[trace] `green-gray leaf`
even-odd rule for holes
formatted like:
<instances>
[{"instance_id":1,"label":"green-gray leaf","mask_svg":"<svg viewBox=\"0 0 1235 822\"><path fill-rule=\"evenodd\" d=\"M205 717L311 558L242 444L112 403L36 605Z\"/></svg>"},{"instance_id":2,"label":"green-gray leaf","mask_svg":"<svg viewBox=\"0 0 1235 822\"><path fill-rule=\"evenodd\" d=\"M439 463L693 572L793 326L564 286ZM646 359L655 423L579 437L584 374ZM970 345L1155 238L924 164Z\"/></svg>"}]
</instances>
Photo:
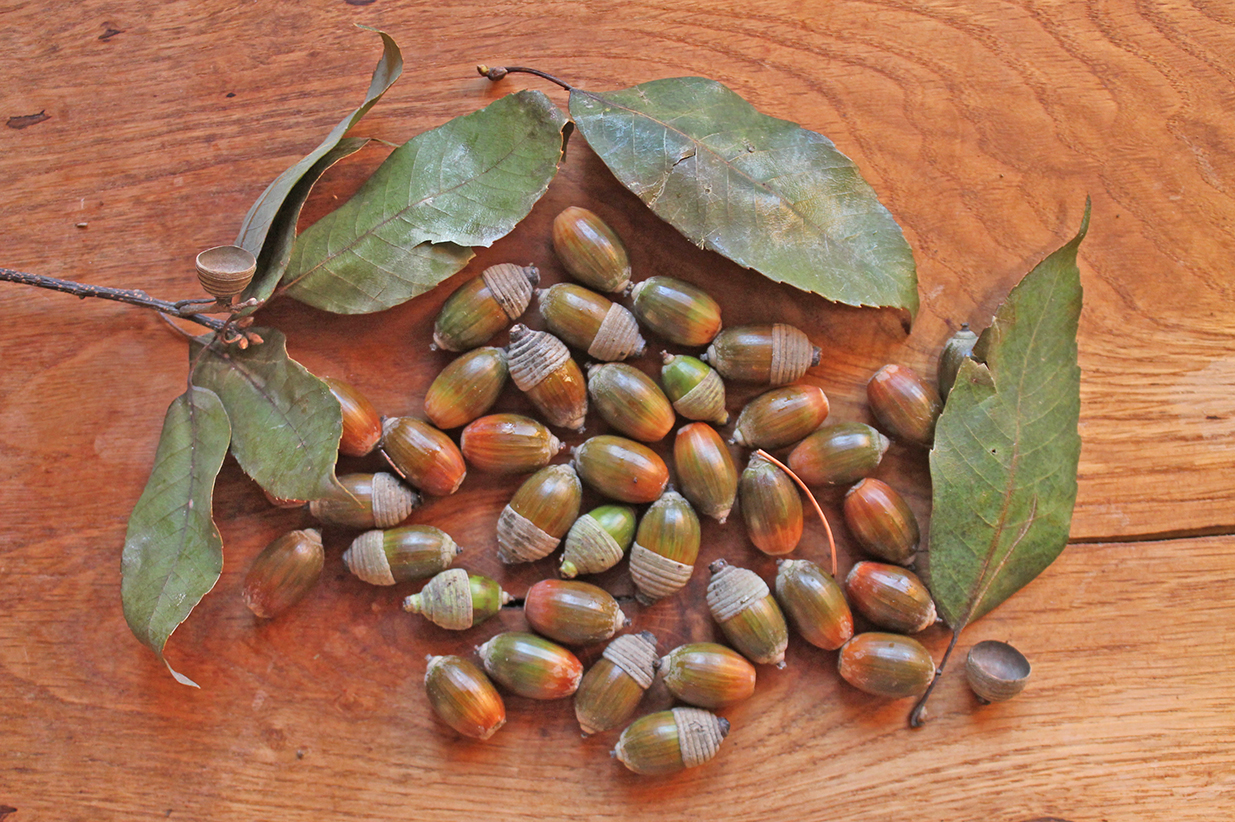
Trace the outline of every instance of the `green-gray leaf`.
<instances>
[{"instance_id":1,"label":"green-gray leaf","mask_svg":"<svg viewBox=\"0 0 1235 822\"><path fill-rule=\"evenodd\" d=\"M1035 267L1012 291L975 347L983 352L984 362L964 361L937 427L930 459L933 497L929 552L930 586L942 616L955 631L986 614L1034 578L1054 560L1066 545L1077 491L1077 468L1081 443L1078 432L1080 372L1077 359L1077 331L1083 295L1075 256L1088 226L1088 207L1078 236Z\"/></svg>"},{"instance_id":2,"label":"green-gray leaf","mask_svg":"<svg viewBox=\"0 0 1235 822\"><path fill-rule=\"evenodd\" d=\"M168 638L219 578L222 566L222 541L211 515L213 486L228 447L231 426L219 396L204 388L192 387L169 405L149 480L130 517L122 559L122 600L125 617L134 635L165 661L162 653ZM168 669L181 684L198 686L167 664Z\"/></svg>"},{"instance_id":3,"label":"green-gray leaf","mask_svg":"<svg viewBox=\"0 0 1235 822\"><path fill-rule=\"evenodd\" d=\"M317 181L334 164L358 151L371 141L367 138L342 138L337 145L324 155L304 174L287 195L281 208L269 229L267 239L258 258L255 276L249 286L240 297L241 301L255 299L263 303L271 296L287 268L296 235L296 226L303 206ZM252 306L241 313L249 314L257 309Z\"/></svg>"},{"instance_id":4,"label":"green-gray leaf","mask_svg":"<svg viewBox=\"0 0 1235 822\"><path fill-rule=\"evenodd\" d=\"M462 268L472 256L469 246L490 246L524 218L555 176L562 152L564 116L540 91L521 91L420 135L398 148L348 202L310 227L297 239L283 283L289 295L312 306L339 313L366 313L389 308L426 291Z\"/></svg>"},{"instance_id":5,"label":"green-gray leaf","mask_svg":"<svg viewBox=\"0 0 1235 822\"><path fill-rule=\"evenodd\" d=\"M281 499L313 500L341 493L333 471L342 430L341 407L324 383L287 355L283 333L271 328L254 329L266 342L243 349L214 342L203 353L201 345L209 338L201 336L189 351L192 358L201 357L191 377L194 384L213 390L223 402L232 426L232 451L242 469L270 494Z\"/></svg>"},{"instance_id":6,"label":"green-gray leaf","mask_svg":"<svg viewBox=\"0 0 1235 822\"><path fill-rule=\"evenodd\" d=\"M793 123L764 115L726 86L704 78L688 77L654 81L616 92L600 94L574 89L570 95L570 113L581 133L622 184L689 239L771 279L850 305L897 307L915 316L919 305L914 259L900 228L852 163L825 137Z\"/></svg>"},{"instance_id":7,"label":"green-gray leaf","mask_svg":"<svg viewBox=\"0 0 1235 822\"><path fill-rule=\"evenodd\" d=\"M265 190L253 204L246 215L234 244L250 251L259 258L268 234L286 199L299 180L337 145L345 133L363 117L401 75L403 64L401 53L395 41L384 32L378 31L383 43L383 54L373 73L370 86L362 105L340 121L317 148L280 174Z\"/></svg>"}]
</instances>

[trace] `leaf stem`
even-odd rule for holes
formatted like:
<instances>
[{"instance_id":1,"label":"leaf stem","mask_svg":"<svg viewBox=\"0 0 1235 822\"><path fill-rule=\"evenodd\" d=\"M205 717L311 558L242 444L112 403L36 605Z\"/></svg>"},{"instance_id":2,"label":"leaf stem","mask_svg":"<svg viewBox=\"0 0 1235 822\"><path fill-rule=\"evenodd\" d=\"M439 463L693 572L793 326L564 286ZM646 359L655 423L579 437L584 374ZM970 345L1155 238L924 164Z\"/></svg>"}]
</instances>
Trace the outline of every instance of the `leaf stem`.
<instances>
[{"instance_id":1,"label":"leaf stem","mask_svg":"<svg viewBox=\"0 0 1235 822\"><path fill-rule=\"evenodd\" d=\"M519 66L491 67L482 64L477 66L478 73L492 81L500 80L510 73L525 73L535 75L551 82L568 91L575 91L576 89L568 83L548 73L532 68Z\"/></svg>"},{"instance_id":2,"label":"leaf stem","mask_svg":"<svg viewBox=\"0 0 1235 822\"><path fill-rule=\"evenodd\" d=\"M910 728L919 728L926 720L925 710L927 701L939 679L957 643L962 629L958 628L953 633L952 638L939 664L936 668L935 676L926 690L915 705L909 717Z\"/></svg>"}]
</instances>

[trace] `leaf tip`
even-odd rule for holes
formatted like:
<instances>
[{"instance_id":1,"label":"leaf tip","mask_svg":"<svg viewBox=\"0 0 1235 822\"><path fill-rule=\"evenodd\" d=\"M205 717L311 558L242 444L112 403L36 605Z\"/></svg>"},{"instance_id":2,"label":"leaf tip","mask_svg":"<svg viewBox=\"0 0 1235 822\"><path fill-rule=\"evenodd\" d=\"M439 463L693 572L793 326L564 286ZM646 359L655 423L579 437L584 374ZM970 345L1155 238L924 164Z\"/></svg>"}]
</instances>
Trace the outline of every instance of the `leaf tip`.
<instances>
[{"instance_id":1,"label":"leaf tip","mask_svg":"<svg viewBox=\"0 0 1235 822\"><path fill-rule=\"evenodd\" d=\"M160 653L160 658L163 662L172 676L179 684L188 686L200 690L200 686L195 681L173 669L169 662Z\"/></svg>"}]
</instances>

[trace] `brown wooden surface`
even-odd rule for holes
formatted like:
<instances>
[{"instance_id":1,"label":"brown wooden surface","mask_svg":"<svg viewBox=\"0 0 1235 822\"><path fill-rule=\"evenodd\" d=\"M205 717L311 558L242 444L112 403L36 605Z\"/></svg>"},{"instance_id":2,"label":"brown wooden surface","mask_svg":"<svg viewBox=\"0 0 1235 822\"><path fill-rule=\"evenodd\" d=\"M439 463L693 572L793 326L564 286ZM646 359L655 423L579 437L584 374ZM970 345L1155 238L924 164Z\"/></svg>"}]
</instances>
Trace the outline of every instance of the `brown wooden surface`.
<instances>
[{"instance_id":1,"label":"brown wooden surface","mask_svg":"<svg viewBox=\"0 0 1235 822\"><path fill-rule=\"evenodd\" d=\"M93 819L385 819L678 818L755 819L1223 819L1235 815L1235 668L1230 661L1235 514L1234 103L1235 7L1223 2L719 2L696 8L650 2L368 3L93 2L0 5L0 120L45 113L0 129L0 265L176 298L195 296L191 259L201 248L230 241L251 200L360 101L379 48L354 22L388 29L404 47L408 72L357 131L397 143L521 86L545 87L527 77L494 86L474 76L475 62L532 64L598 90L693 73L723 80L761 109L829 135L854 160L904 228L918 262L924 311L908 339L887 313L844 309L775 285L692 247L625 194L577 137L559 176L529 219L458 277L420 300L366 319L333 317L284 301L262 312L311 371L350 378L387 413L418 413L425 388L447 357L426 352L432 316L453 287L496 260L536 261L551 282L562 277L548 244L548 223L565 204L593 206L630 242L637 277L668 272L708 286L724 304L727 324L776 318L802 324L826 353L811 375L831 396L834 419L865 418L861 385L877 366L893 360L933 373L937 347L962 320L982 326L1017 278L1076 231L1086 194L1093 197L1093 226L1081 250L1082 458L1072 547L1035 582L965 634L960 650L985 637L1011 640L1032 659L1035 679L1018 700L979 708L954 667L937 691L926 728L908 731L905 704L869 700L837 679L833 656L792 644L786 671L761 670L756 698L725 712L735 728L713 764L673 779L640 780L608 760L613 734L580 741L570 705L508 700L510 724L486 746L461 740L431 717L420 686L424 654L466 649L523 618L514 610L460 638L398 611L407 589L374 590L348 576L337 560L349 534L327 530L328 571L314 596L277 622L255 622L237 596L244 567L269 539L306 521L298 512L273 511L230 459L220 476L214 509L227 547L223 579L169 643L169 659L204 687L182 688L127 631L119 603L119 558L128 514L143 489L166 406L184 388L186 347L149 311L0 284L0 814L16 821ZM515 483L471 476L461 492L416 514L456 534L466 568L498 574L515 594L553 571L550 563L503 571L492 557L492 525ZM669 646L712 635L698 574L685 596L631 615ZM306 212L315 219L353 191L385 153L371 148L328 176ZM907 489L924 519L929 499L923 455L897 446L880 474ZM706 525L703 562L724 554L771 574L771 561L752 557L737 528ZM811 525L802 553L820 555L819 527ZM938 659L947 637L936 628L925 637ZM628 592L622 571L605 581ZM508 391L501 407L526 407Z\"/></svg>"}]
</instances>

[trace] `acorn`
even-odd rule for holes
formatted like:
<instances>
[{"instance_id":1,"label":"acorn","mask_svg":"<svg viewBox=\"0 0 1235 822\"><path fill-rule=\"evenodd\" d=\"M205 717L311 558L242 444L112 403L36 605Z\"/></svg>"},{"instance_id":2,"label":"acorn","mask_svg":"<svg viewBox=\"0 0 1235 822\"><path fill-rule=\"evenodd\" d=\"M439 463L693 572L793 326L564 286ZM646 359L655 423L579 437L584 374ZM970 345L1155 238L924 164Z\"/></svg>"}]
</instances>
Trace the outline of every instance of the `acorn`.
<instances>
[{"instance_id":1,"label":"acorn","mask_svg":"<svg viewBox=\"0 0 1235 822\"><path fill-rule=\"evenodd\" d=\"M924 446L932 445L936 422L942 410L943 403L936 389L910 368L897 365L885 365L872 376L867 386L868 401L872 412L882 427L894 437Z\"/></svg>"},{"instance_id":2,"label":"acorn","mask_svg":"<svg viewBox=\"0 0 1235 822\"><path fill-rule=\"evenodd\" d=\"M532 418L517 414L503 413L480 417L467 425L460 434L460 448L468 465L478 471L502 474L525 473L534 471L548 464L553 457L562 450L564 444L542 424Z\"/></svg>"},{"instance_id":3,"label":"acorn","mask_svg":"<svg viewBox=\"0 0 1235 822\"><path fill-rule=\"evenodd\" d=\"M636 720L623 731L612 754L633 772L644 775L663 775L702 765L714 757L730 729L730 722L700 708L679 707L643 716Z\"/></svg>"},{"instance_id":4,"label":"acorn","mask_svg":"<svg viewBox=\"0 0 1235 822\"><path fill-rule=\"evenodd\" d=\"M564 647L534 634L523 632L504 632L496 635L476 649L487 674L501 685L517 695L533 699L552 700L570 696L577 690L582 674L582 665L576 656Z\"/></svg>"},{"instance_id":5,"label":"acorn","mask_svg":"<svg viewBox=\"0 0 1235 822\"><path fill-rule=\"evenodd\" d=\"M262 619L276 617L301 600L318 581L324 564L324 555L320 531L315 529L292 530L275 539L255 558L246 575L242 593L243 600L251 612Z\"/></svg>"},{"instance_id":6,"label":"acorn","mask_svg":"<svg viewBox=\"0 0 1235 822\"><path fill-rule=\"evenodd\" d=\"M731 644L752 662L784 668L784 656L788 641L788 629L783 615L764 580L753 571L730 565L722 558L708 566L712 576L708 586L706 597L712 615Z\"/></svg>"},{"instance_id":7,"label":"acorn","mask_svg":"<svg viewBox=\"0 0 1235 822\"><path fill-rule=\"evenodd\" d=\"M582 486L573 468L568 465L553 465L543 468L524 481L500 514L496 529L499 559L506 564L535 561L549 555L557 546L578 515L582 497Z\"/></svg>"},{"instance_id":8,"label":"acorn","mask_svg":"<svg viewBox=\"0 0 1235 822\"><path fill-rule=\"evenodd\" d=\"M421 503L421 497L391 474L380 472L375 474L357 473L338 476L338 481L348 494L310 501L308 505L310 514L322 523L360 529L390 528L404 521Z\"/></svg>"},{"instance_id":9,"label":"acorn","mask_svg":"<svg viewBox=\"0 0 1235 822\"><path fill-rule=\"evenodd\" d=\"M427 525L413 525L383 530L370 530L356 538L342 556L344 563L355 576L370 584L387 586L406 581L427 579L448 568L461 550L452 538L439 528Z\"/></svg>"},{"instance_id":10,"label":"acorn","mask_svg":"<svg viewBox=\"0 0 1235 822\"><path fill-rule=\"evenodd\" d=\"M199 282L206 292L217 299L220 303L229 304L235 296L240 294L248 287L256 271L257 261L253 253L238 246L227 245L210 248L199 253L195 261Z\"/></svg>"},{"instance_id":11,"label":"acorn","mask_svg":"<svg viewBox=\"0 0 1235 822\"><path fill-rule=\"evenodd\" d=\"M833 485L853 483L873 472L878 466L889 445L889 440L869 425L855 422L846 422L826 426L809 435L793 449L788 458L788 466L804 482L811 485Z\"/></svg>"},{"instance_id":12,"label":"acorn","mask_svg":"<svg viewBox=\"0 0 1235 822\"><path fill-rule=\"evenodd\" d=\"M584 675L575 696L575 713L584 736L611 729L627 721L634 713L644 693L652 685L656 663L656 637L648 631L637 634L626 634L615 638L605 649L602 656Z\"/></svg>"},{"instance_id":13,"label":"acorn","mask_svg":"<svg viewBox=\"0 0 1235 822\"><path fill-rule=\"evenodd\" d=\"M470 661L457 656L431 656L426 657L428 663L424 681L427 696L434 713L454 730L466 736L483 741L488 739L506 723L505 706L496 689L482 671Z\"/></svg>"},{"instance_id":14,"label":"acorn","mask_svg":"<svg viewBox=\"0 0 1235 822\"><path fill-rule=\"evenodd\" d=\"M428 388L423 404L426 417L439 429L447 430L463 426L482 416L493 406L507 381L508 371L505 350L493 347L481 347L465 353L452 361L441 371Z\"/></svg>"},{"instance_id":15,"label":"acorn","mask_svg":"<svg viewBox=\"0 0 1235 822\"><path fill-rule=\"evenodd\" d=\"M537 291L539 309L550 331L569 345L584 351L594 359L609 362L642 356L646 347L635 317L628 309L589 289L570 283L560 283Z\"/></svg>"},{"instance_id":16,"label":"acorn","mask_svg":"<svg viewBox=\"0 0 1235 822\"><path fill-rule=\"evenodd\" d=\"M492 266L459 288L446 300L435 322L432 348L458 352L466 351L483 345L492 337L523 314L530 302L534 287L539 281L539 273L535 266L522 266L506 263Z\"/></svg>"},{"instance_id":17,"label":"acorn","mask_svg":"<svg viewBox=\"0 0 1235 822\"><path fill-rule=\"evenodd\" d=\"M620 238L598 215L584 208L572 206L565 209L555 217L552 228L552 243L557 256L572 277L597 290L610 293L620 291L629 283L631 270L626 250Z\"/></svg>"},{"instance_id":18,"label":"acorn","mask_svg":"<svg viewBox=\"0 0 1235 822\"><path fill-rule=\"evenodd\" d=\"M1031 666L1023 654L1008 643L988 640L975 644L968 653L966 664L966 676L971 688L981 702L986 703L1007 700L1019 694L1023 689L1031 672Z\"/></svg>"},{"instance_id":19,"label":"acorn","mask_svg":"<svg viewBox=\"0 0 1235 822\"><path fill-rule=\"evenodd\" d=\"M425 493L436 496L448 496L458 490L466 475L466 465L459 449L447 435L423 421L410 417L391 417L384 420L381 452L390 464L405 480Z\"/></svg>"},{"instance_id":20,"label":"acorn","mask_svg":"<svg viewBox=\"0 0 1235 822\"><path fill-rule=\"evenodd\" d=\"M841 675L849 684L869 694L895 699L920 695L929 687L936 674L935 665L927 649L917 641L909 637L888 633L869 632L855 635L842 647L838 656L838 668Z\"/></svg>"},{"instance_id":21,"label":"acorn","mask_svg":"<svg viewBox=\"0 0 1235 822\"><path fill-rule=\"evenodd\" d=\"M640 521L631 553L629 567L636 590L636 599L640 604L647 606L682 589L691 577L700 546L701 530L698 518L688 501L670 488L664 492L648 509Z\"/></svg>"},{"instance_id":22,"label":"acorn","mask_svg":"<svg viewBox=\"0 0 1235 822\"><path fill-rule=\"evenodd\" d=\"M940 355L937 371L937 377L938 389L942 399L946 399L954 383L961 365L965 359L971 359L974 347L979 337L972 331L967 323L963 323L960 330L955 333L945 344Z\"/></svg>"},{"instance_id":23,"label":"acorn","mask_svg":"<svg viewBox=\"0 0 1235 822\"><path fill-rule=\"evenodd\" d=\"M723 330L714 339L702 358L720 373L723 378L737 382L782 385L790 383L802 377L810 367L819 363L821 350L813 345L805 334L795 327L785 324L771 324L742 326Z\"/></svg>"},{"instance_id":24,"label":"acorn","mask_svg":"<svg viewBox=\"0 0 1235 822\"><path fill-rule=\"evenodd\" d=\"M339 445L339 452L344 455L360 457L371 453L378 444L382 435L382 426L380 417L371 402L352 385L340 379L329 377L321 377L340 405L342 414L342 433Z\"/></svg>"},{"instance_id":25,"label":"acorn","mask_svg":"<svg viewBox=\"0 0 1235 822\"><path fill-rule=\"evenodd\" d=\"M642 324L665 340L682 346L701 347L709 344L722 328L720 306L711 296L697 286L666 276L654 276L632 286L629 291L634 313Z\"/></svg>"},{"instance_id":26,"label":"acorn","mask_svg":"<svg viewBox=\"0 0 1235 822\"><path fill-rule=\"evenodd\" d=\"M524 600L524 614L532 629L549 638L567 645L589 645L609 639L631 622L613 596L603 589L585 582L567 580L545 579L535 584L528 590Z\"/></svg>"},{"instance_id":27,"label":"acorn","mask_svg":"<svg viewBox=\"0 0 1235 822\"><path fill-rule=\"evenodd\" d=\"M603 505L579 517L571 527L565 539L559 572L561 577L569 579L581 574L595 574L608 570L618 564L633 541L637 520L633 507L619 505Z\"/></svg>"},{"instance_id":28,"label":"acorn","mask_svg":"<svg viewBox=\"0 0 1235 822\"><path fill-rule=\"evenodd\" d=\"M437 574L418 593L406 597L401 604L406 612L423 614L431 623L448 630L466 630L494 616L511 598L493 579L457 568L452 568Z\"/></svg>"},{"instance_id":29,"label":"acorn","mask_svg":"<svg viewBox=\"0 0 1235 822\"><path fill-rule=\"evenodd\" d=\"M738 481L738 501L748 536L753 544L764 554L778 556L792 552L797 546L802 536L804 524L803 507L797 486L786 473L761 454L754 453Z\"/></svg>"},{"instance_id":30,"label":"acorn","mask_svg":"<svg viewBox=\"0 0 1235 822\"><path fill-rule=\"evenodd\" d=\"M902 496L884 482L873 478L865 478L846 492L843 511L850 532L864 549L882 559L897 564L906 564L913 560L921 535L915 516Z\"/></svg>"},{"instance_id":31,"label":"acorn","mask_svg":"<svg viewBox=\"0 0 1235 822\"><path fill-rule=\"evenodd\" d=\"M689 355L675 355L664 351L661 378L666 393L676 411L687 419L706 421L721 425L728 423L728 413L725 407L725 387L720 375L703 361Z\"/></svg>"},{"instance_id":32,"label":"acorn","mask_svg":"<svg viewBox=\"0 0 1235 822\"><path fill-rule=\"evenodd\" d=\"M809 643L824 650L837 650L854 635L852 612L841 588L831 575L810 560L779 560L775 586L775 595L786 616L799 635Z\"/></svg>"},{"instance_id":33,"label":"acorn","mask_svg":"<svg viewBox=\"0 0 1235 822\"><path fill-rule=\"evenodd\" d=\"M624 363L593 364L588 367L588 392L596 409L607 423L622 434L643 442L655 442L664 438L672 428L676 420L675 412L668 399L654 381L640 370Z\"/></svg>"},{"instance_id":34,"label":"acorn","mask_svg":"<svg viewBox=\"0 0 1235 822\"><path fill-rule=\"evenodd\" d=\"M738 480L737 471L727 447L718 433L706 422L693 422L678 429L674 446L674 460L682 493L698 511L722 524L727 520L736 496Z\"/></svg>"},{"instance_id":35,"label":"acorn","mask_svg":"<svg viewBox=\"0 0 1235 822\"><path fill-rule=\"evenodd\" d=\"M702 642L678 646L660 660L659 673L675 698L690 705L704 708L715 709L738 703L753 695L756 682L756 669L748 660L728 647L716 643Z\"/></svg>"},{"instance_id":36,"label":"acorn","mask_svg":"<svg viewBox=\"0 0 1235 822\"><path fill-rule=\"evenodd\" d=\"M584 483L602 495L621 502L640 504L654 501L661 495L668 483L668 468L658 455L645 446L630 439L609 435L590 437L572 450L572 463Z\"/></svg>"},{"instance_id":37,"label":"acorn","mask_svg":"<svg viewBox=\"0 0 1235 822\"><path fill-rule=\"evenodd\" d=\"M822 425L829 413L829 402L823 391L815 385L795 384L765 392L746 404L739 416L730 442L751 449L773 450L798 442Z\"/></svg>"},{"instance_id":38,"label":"acorn","mask_svg":"<svg viewBox=\"0 0 1235 822\"><path fill-rule=\"evenodd\" d=\"M910 634L920 632L937 621L936 609L928 589L916 574L900 566L864 561L855 564L846 578L845 587L848 599L856 609L876 625L896 633Z\"/></svg>"},{"instance_id":39,"label":"acorn","mask_svg":"<svg viewBox=\"0 0 1235 822\"><path fill-rule=\"evenodd\" d=\"M587 387L582 371L571 357L565 344L555 336L546 332L532 330L521 324L516 324L511 330L507 353L511 379L545 417L550 424L579 431L584 427L587 408Z\"/></svg>"}]
</instances>

